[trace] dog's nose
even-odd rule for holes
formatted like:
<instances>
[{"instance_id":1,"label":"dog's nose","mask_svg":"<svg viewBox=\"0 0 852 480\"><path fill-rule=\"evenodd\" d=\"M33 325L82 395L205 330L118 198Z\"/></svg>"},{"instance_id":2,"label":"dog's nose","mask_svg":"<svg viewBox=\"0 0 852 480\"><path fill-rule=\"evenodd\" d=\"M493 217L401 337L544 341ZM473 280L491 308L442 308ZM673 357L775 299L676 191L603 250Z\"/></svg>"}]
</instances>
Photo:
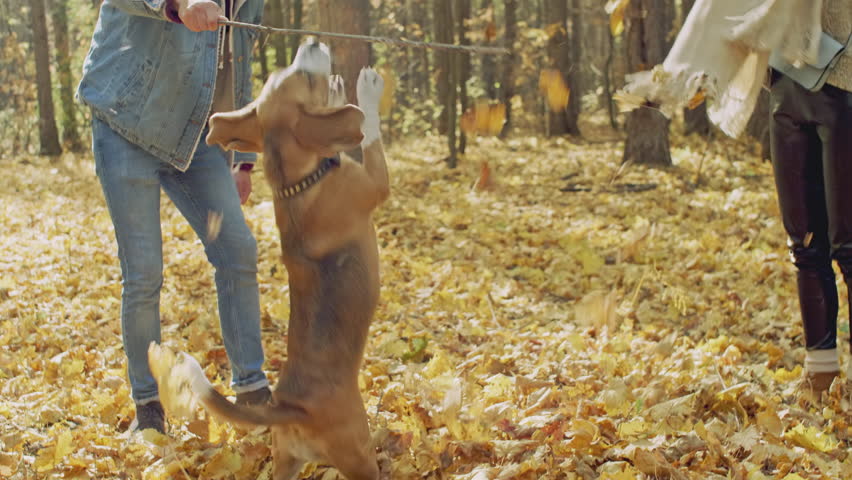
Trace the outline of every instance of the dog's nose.
<instances>
[{"instance_id":1,"label":"dog's nose","mask_svg":"<svg viewBox=\"0 0 852 480\"><path fill-rule=\"evenodd\" d=\"M296 58L294 62L294 66L297 70L301 70L306 72L327 75L331 73L331 63L330 54L327 46L313 38L301 46L297 52Z\"/></svg>"}]
</instances>

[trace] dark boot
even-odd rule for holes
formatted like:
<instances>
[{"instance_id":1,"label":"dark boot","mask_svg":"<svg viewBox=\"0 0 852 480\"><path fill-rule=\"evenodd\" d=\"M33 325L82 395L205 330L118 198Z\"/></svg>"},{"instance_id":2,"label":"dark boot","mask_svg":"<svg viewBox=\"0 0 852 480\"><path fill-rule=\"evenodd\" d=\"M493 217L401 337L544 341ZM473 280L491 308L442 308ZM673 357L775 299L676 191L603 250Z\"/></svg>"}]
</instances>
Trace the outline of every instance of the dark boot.
<instances>
[{"instance_id":1,"label":"dark boot","mask_svg":"<svg viewBox=\"0 0 852 480\"><path fill-rule=\"evenodd\" d=\"M153 429L161 434L165 434L165 417L163 408L161 402L157 401L153 401L142 405L136 404L136 420L133 430L141 432L146 429Z\"/></svg>"},{"instance_id":2,"label":"dark boot","mask_svg":"<svg viewBox=\"0 0 852 480\"><path fill-rule=\"evenodd\" d=\"M236 404L241 405L263 405L268 403L271 399L271 392L269 388L265 386L259 389L247 392L239 393L236 396Z\"/></svg>"}]
</instances>

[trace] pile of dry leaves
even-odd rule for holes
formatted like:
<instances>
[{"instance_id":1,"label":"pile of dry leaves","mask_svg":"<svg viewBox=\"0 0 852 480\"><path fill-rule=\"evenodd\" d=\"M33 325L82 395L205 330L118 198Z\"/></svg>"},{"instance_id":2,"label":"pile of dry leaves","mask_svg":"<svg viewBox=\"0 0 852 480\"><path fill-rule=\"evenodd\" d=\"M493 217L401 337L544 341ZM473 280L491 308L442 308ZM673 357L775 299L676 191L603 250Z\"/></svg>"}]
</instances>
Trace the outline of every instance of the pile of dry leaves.
<instances>
[{"instance_id":1,"label":"pile of dry leaves","mask_svg":"<svg viewBox=\"0 0 852 480\"><path fill-rule=\"evenodd\" d=\"M371 331L361 382L384 477L396 479L787 479L851 479L849 390L838 382L821 401L797 395L796 384L803 355L793 268L787 260L769 168L740 144L720 143L710 150L699 140L683 139L673 153L676 166L665 171L619 166L619 144L575 144L520 137L504 143L489 139L474 141L455 172L443 167L440 139L427 139L390 148L393 196L376 214L383 273L382 301ZM119 331L120 276L111 226L90 158L66 157L55 163L39 158L3 159L0 255L0 478L270 479L269 436L264 432L238 432L197 412L188 419L173 419L170 436L130 436L125 432L133 416ZM167 200L163 207L165 274L162 302L165 345L194 354L223 391L228 391L227 360L218 331L212 273L195 234ZM259 244L264 338L271 377L285 353L288 311L286 270L278 263L279 249L269 191L257 175L256 192L246 212ZM302 478L334 479L337 471L320 465L307 467ZM692 185L699 162L703 162L701 185Z\"/></svg>"}]
</instances>

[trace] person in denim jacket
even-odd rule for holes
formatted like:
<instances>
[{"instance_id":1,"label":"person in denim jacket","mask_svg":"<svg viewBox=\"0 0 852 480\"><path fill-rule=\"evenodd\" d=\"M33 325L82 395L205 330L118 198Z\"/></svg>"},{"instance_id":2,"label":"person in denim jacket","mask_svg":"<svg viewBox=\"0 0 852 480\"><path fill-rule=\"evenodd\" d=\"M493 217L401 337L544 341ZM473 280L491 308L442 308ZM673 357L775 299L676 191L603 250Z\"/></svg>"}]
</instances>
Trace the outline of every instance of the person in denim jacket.
<instances>
[{"instance_id":1,"label":"person in denim jacket","mask_svg":"<svg viewBox=\"0 0 852 480\"><path fill-rule=\"evenodd\" d=\"M123 281L121 312L122 339L128 360L128 373L137 413L133 428L165 431L164 415L155 381L147 363L148 344L161 341L159 303L163 277L162 238L160 223L160 190L164 190L201 239L208 259L214 267L222 336L232 369L232 386L240 403L262 403L269 399L268 381L262 369L264 358L260 333L256 240L247 225L240 206L251 194L250 170L256 159L253 154L229 153L204 143L210 114L241 107L251 101L251 54L256 32L218 26L221 18L260 24L263 0L104 0L78 88L78 98L92 110L94 163L114 226ZM207 222L210 214L222 217L219 234L208 239Z\"/></svg>"}]
</instances>

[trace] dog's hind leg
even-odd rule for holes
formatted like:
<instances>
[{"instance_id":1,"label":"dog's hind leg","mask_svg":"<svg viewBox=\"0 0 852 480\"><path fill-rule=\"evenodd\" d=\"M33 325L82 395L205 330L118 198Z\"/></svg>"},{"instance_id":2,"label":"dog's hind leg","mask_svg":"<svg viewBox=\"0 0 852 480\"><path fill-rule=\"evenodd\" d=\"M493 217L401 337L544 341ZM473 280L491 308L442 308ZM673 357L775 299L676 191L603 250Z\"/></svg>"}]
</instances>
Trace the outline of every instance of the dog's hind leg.
<instances>
[{"instance_id":1,"label":"dog's hind leg","mask_svg":"<svg viewBox=\"0 0 852 480\"><path fill-rule=\"evenodd\" d=\"M272 436L272 449L274 470L273 471L273 480L295 480L300 472L304 464L302 460L296 457L290 452L288 440L291 440L287 434L278 429L273 429Z\"/></svg>"},{"instance_id":2,"label":"dog's hind leg","mask_svg":"<svg viewBox=\"0 0 852 480\"><path fill-rule=\"evenodd\" d=\"M341 428L333 433L333 438L327 443L330 463L341 472L347 480L377 480L379 476L379 471L375 449L371 440L366 413L363 407L360 403L349 412L350 417Z\"/></svg>"}]
</instances>

